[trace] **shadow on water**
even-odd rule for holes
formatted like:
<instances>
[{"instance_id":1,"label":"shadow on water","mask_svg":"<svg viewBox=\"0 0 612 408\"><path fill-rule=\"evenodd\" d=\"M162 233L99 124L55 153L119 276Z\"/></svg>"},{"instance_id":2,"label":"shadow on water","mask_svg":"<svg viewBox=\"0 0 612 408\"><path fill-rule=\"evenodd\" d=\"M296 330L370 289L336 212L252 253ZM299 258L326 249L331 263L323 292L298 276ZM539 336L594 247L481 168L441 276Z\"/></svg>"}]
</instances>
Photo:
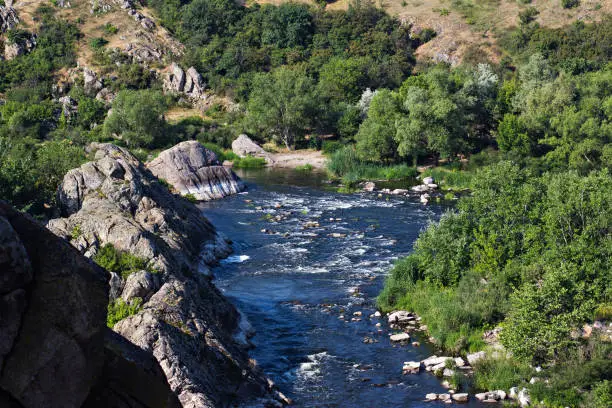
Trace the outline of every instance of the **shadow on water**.
<instances>
[{"instance_id":1,"label":"shadow on water","mask_svg":"<svg viewBox=\"0 0 612 408\"><path fill-rule=\"evenodd\" d=\"M428 373L402 376L402 362L425 359L434 352L418 335L413 339L422 342L420 347L392 345L389 340L390 331L384 319L375 318L375 299L394 260L409 253L420 230L443 212L440 206L424 206L415 198L389 196L379 197L376 193L339 194L325 180L324 174L286 170L257 169L237 171L247 184L248 192L221 200L200 204L205 215L234 242L234 254L215 268L215 283L241 310L257 333L251 340L255 347L250 353L284 393L294 399L296 407L430 407L444 404L422 402L426 392L445 393L438 379ZM477 406L475 401L466 406Z\"/></svg>"}]
</instances>

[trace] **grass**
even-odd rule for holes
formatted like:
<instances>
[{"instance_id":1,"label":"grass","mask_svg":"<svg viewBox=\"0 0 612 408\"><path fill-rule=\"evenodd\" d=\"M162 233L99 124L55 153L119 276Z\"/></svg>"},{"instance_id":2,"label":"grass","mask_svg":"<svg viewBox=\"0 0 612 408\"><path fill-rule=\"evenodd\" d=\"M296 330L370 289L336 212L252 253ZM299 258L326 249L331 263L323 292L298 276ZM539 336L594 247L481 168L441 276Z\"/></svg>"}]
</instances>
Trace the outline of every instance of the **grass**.
<instances>
[{"instance_id":1,"label":"grass","mask_svg":"<svg viewBox=\"0 0 612 408\"><path fill-rule=\"evenodd\" d=\"M142 299L137 297L133 299L128 303L119 298L112 302L108 304L107 322L107 326L112 329L116 323L126 318L139 312L142 308Z\"/></svg>"},{"instance_id":2,"label":"grass","mask_svg":"<svg viewBox=\"0 0 612 408\"><path fill-rule=\"evenodd\" d=\"M307 164L303 165L297 166L295 168L296 171L308 172L311 172L314 168L311 164Z\"/></svg>"},{"instance_id":3,"label":"grass","mask_svg":"<svg viewBox=\"0 0 612 408\"><path fill-rule=\"evenodd\" d=\"M363 162L358 159L352 146L347 146L336 151L332 154L327 167L328 173L333 177L339 179L350 188L361 181L376 180L397 180L414 178L417 174L416 169L406 164L385 165Z\"/></svg>"},{"instance_id":4,"label":"grass","mask_svg":"<svg viewBox=\"0 0 612 408\"><path fill-rule=\"evenodd\" d=\"M487 357L474 364L475 373L474 376L474 385L481 390L495 390L499 389L508 391L512 387L527 383L531 377L532 371L528 364L522 363L514 359L508 358L497 358Z\"/></svg>"},{"instance_id":5,"label":"grass","mask_svg":"<svg viewBox=\"0 0 612 408\"><path fill-rule=\"evenodd\" d=\"M121 275L124 280L132 273L141 270L146 270L152 273L158 272L152 268L148 267L148 261L126 252L118 250L111 244L106 244L91 258L100 266L106 270L115 272Z\"/></svg>"},{"instance_id":6,"label":"grass","mask_svg":"<svg viewBox=\"0 0 612 408\"><path fill-rule=\"evenodd\" d=\"M265 158L248 156L242 158L238 157L233 160L233 167L238 168L261 168L265 167L266 163Z\"/></svg>"},{"instance_id":7,"label":"grass","mask_svg":"<svg viewBox=\"0 0 612 408\"><path fill-rule=\"evenodd\" d=\"M471 186L471 181L473 177L473 173L468 170L462 170L456 167L448 166L441 166L428 169L422 173L421 178L428 177L433 177L434 183L438 184L441 189L449 191L459 191L469 189Z\"/></svg>"}]
</instances>

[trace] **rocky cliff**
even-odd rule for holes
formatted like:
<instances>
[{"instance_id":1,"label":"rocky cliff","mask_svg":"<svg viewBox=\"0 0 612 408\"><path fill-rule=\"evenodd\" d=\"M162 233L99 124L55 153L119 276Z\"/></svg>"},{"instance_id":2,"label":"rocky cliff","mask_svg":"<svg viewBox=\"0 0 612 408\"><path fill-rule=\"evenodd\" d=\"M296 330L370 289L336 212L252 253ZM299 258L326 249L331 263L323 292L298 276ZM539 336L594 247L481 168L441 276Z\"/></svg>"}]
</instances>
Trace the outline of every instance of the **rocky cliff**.
<instances>
[{"instance_id":1,"label":"rocky cliff","mask_svg":"<svg viewBox=\"0 0 612 408\"><path fill-rule=\"evenodd\" d=\"M205 201L222 198L243 191L245 186L232 170L221 165L214 152L207 149L196 141L186 141L160 153L157 158L147 164L147 168L157 177L166 181L172 185L174 189L182 195L190 194L196 199Z\"/></svg>"},{"instance_id":2,"label":"rocky cliff","mask_svg":"<svg viewBox=\"0 0 612 408\"><path fill-rule=\"evenodd\" d=\"M81 255L78 251L27 216L0 201L0 407L28 408L127 407L173 408L179 406L178 400L169 387L157 360L106 327L106 307L108 300L108 273ZM103 402L100 398L101 394L108 397Z\"/></svg>"},{"instance_id":3,"label":"rocky cliff","mask_svg":"<svg viewBox=\"0 0 612 408\"><path fill-rule=\"evenodd\" d=\"M178 396L183 407L215 407L226 406L256 396L273 396L268 381L249 358L245 349L233 339L240 315L214 286L210 280L209 266L230 252L229 246L195 206L179 196L175 196L140 162L126 150L110 144L93 145L95 160L69 172L60 187L58 198L63 218L52 220L48 226L56 234L67 239L84 254L92 256L107 244L146 260L148 270L157 272L154 279L148 279L145 271L131 274L126 280L114 273L111 291L128 301L133 301L125 290L136 287L134 293L146 300L139 312L117 323L114 330L145 350L153 354L161 366L172 389Z\"/></svg>"}]
</instances>

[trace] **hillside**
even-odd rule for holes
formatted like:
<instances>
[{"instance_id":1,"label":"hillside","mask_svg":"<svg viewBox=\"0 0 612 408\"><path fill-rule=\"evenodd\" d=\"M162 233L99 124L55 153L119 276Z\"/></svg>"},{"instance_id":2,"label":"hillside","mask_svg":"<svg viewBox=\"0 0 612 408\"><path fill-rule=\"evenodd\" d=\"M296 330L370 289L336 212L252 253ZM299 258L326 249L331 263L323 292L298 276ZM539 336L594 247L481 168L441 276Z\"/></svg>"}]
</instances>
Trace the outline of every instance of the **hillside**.
<instances>
[{"instance_id":1,"label":"hillside","mask_svg":"<svg viewBox=\"0 0 612 408\"><path fill-rule=\"evenodd\" d=\"M465 59L479 61L486 59L498 63L503 53L497 43L498 38L509 29L518 25L520 12L531 6L536 7L540 13L536 20L542 27L553 28L563 27L575 21L591 22L598 21L606 14L612 13L612 1L600 0L591 0L581 1L576 7L569 9L562 8L559 0L518 1L514 0L484 0L480 1L464 0L382 0L374 2L391 14L399 17L402 22L412 23L417 31L424 28L432 28L438 33L434 39L418 48L416 54L419 58L458 64ZM346 10L351 0L330 1L325 8L331 10ZM280 5L286 0L260 0L256 3ZM307 3L316 4L316 2L303 0Z\"/></svg>"}]
</instances>

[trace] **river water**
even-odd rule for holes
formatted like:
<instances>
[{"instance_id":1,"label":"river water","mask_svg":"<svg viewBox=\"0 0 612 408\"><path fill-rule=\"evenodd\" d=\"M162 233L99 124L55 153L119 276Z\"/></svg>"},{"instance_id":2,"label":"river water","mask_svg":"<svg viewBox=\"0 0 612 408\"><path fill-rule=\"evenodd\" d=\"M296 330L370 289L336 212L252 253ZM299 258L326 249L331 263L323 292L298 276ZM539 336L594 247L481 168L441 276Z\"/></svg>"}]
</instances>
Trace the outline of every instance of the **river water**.
<instances>
[{"instance_id":1,"label":"river water","mask_svg":"<svg viewBox=\"0 0 612 408\"><path fill-rule=\"evenodd\" d=\"M422 338L420 347L392 345L388 339L390 331L385 319L369 317L375 312L375 299L394 260L408 253L420 230L442 213L443 209L437 205L423 206L417 198L379 197L374 193L340 194L325 184L323 178L313 173L273 170L252 170L238 173L248 185L248 192L201 205L204 213L216 227L233 241L234 253L214 270L216 284L242 311L256 332L251 340L255 347L250 354L286 395L293 399L296 407L428 407L445 404L422 402L426 392L446 392L432 374L423 372L417 375L402 375L402 361L422 360L434 353ZM376 343L363 343L365 337L375 339Z\"/></svg>"}]
</instances>

